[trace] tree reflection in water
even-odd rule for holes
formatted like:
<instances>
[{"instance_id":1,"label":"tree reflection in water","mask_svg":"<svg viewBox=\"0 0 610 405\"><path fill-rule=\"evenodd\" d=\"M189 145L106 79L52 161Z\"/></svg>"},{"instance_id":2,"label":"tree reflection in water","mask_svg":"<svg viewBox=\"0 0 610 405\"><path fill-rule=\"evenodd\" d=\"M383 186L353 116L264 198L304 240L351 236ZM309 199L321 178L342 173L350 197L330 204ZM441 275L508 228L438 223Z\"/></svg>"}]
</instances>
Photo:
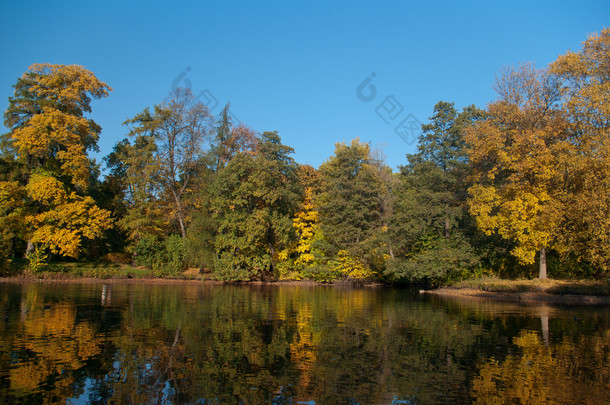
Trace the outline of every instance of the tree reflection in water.
<instances>
[{"instance_id":1,"label":"tree reflection in water","mask_svg":"<svg viewBox=\"0 0 610 405\"><path fill-rule=\"evenodd\" d=\"M2 284L0 290L0 396L4 402L60 403L64 402L133 403L244 403L362 404L485 403L603 403L610 395L610 339L608 309L562 309L471 301L443 301L419 297L406 290L309 287L222 286L130 284L86 285Z\"/></svg>"}]
</instances>

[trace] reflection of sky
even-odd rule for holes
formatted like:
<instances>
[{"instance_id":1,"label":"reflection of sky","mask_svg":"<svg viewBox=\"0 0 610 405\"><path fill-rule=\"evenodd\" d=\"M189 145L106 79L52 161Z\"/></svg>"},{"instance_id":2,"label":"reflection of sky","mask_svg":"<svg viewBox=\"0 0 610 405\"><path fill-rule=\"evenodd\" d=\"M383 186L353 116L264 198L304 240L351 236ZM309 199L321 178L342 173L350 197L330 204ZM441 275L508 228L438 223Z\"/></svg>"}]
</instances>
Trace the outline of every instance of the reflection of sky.
<instances>
[{"instance_id":1,"label":"reflection of sky","mask_svg":"<svg viewBox=\"0 0 610 405\"><path fill-rule=\"evenodd\" d=\"M102 399L96 396L97 392L94 388L96 384L96 380L90 378L86 378L84 383L83 392L77 396L67 399L66 402L69 405L82 405L89 404L95 401L99 401Z\"/></svg>"}]
</instances>

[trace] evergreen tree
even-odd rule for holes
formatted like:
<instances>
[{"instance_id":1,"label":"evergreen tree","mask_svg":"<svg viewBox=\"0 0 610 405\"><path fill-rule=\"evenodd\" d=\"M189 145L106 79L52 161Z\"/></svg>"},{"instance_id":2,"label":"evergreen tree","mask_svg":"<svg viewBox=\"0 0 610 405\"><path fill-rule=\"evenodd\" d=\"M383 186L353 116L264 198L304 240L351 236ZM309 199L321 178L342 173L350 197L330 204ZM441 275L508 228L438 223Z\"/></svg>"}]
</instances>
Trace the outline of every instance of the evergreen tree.
<instances>
[{"instance_id":1,"label":"evergreen tree","mask_svg":"<svg viewBox=\"0 0 610 405\"><path fill-rule=\"evenodd\" d=\"M336 276L347 276L351 278L366 278L381 270L380 266L384 253L379 248L380 235L384 232L384 197L388 192L388 186L384 183L382 173L385 168L372 158L370 146L355 139L348 145L341 143L336 144L335 155L320 166L321 182L321 191L317 199L319 210L319 224L323 237L316 244L316 250L323 253L326 258L327 265L335 269Z\"/></svg>"},{"instance_id":2,"label":"evergreen tree","mask_svg":"<svg viewBox=\"0 0 610 405\"><path fill-rule=\"evenodd\" d=\"M453 103L441 102L437 103L429 123L421 126L423 131L418 144L418 154L408 155L408 164L401 168L398 185L396 188L392 220L389 234L394 243L394 257L390 258L386 272L386 276L395 281L406 280L425 280L436 282L442 281L454 273L468 268L476 264L478 259L469 240L468 216L466 212L466 194L467 160L463 133L465 128L483 117L484 112L471 105L458 114Z\"/></svg>"}]
</instances>

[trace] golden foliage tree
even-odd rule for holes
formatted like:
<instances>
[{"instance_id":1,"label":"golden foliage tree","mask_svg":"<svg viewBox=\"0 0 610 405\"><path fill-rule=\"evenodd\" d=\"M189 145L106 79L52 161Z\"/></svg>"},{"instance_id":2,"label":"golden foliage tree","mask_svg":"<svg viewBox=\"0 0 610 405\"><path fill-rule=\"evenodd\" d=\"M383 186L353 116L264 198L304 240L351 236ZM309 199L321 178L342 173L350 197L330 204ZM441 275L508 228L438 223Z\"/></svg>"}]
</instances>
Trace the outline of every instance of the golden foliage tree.
<instances>
[{"instance_id":1,"label":"golden foliage tree","mask_svg":"<svg viewBox=\"0 0 610 405\"><path fill-rule=\"evenodd\" d=\"M565 123L561 114L556 108L559 97L557 85L551 76L527 64L514 69L506 69L498 79L496 89L500 96L499 100L489 105L487 118L467 130L466 136L475 184L470 189L470 210L479 228L488 234L496 233L514 242L513 254L524 264L534 263L537 251L539 253L540 269L539 278L546 278L546 249L557 245L562 215L562 195L563 189L559 167L565 147Z\"/></svg>"},{"instance_id":2,"label":"golden foliage tree","mask_svg":"<svg viewBox=\"0 0 610 405\"><path fill-rule=\"evenodd\" d=\"M297 230L299 237L295 250L299 254L294 263L298 268L302 268L313 263L314 259L312 252L312 242L316 233L319 214L313 202L313 194L312 187L307 187L305 190L305 199L303 203L302 210L297 213L293 221L293 227Z\"/></svg>"},{"instance_id":3,"label":"golden foliage tree","mask_svg":"<svg viewBox=\"0 0 610 405\"><path fill-rule=\"evenodd\" d=\"M77 258L79 254L83 239L94 239L102 236L103 231L111 226L110 212L97 207L93 199L88 196L79 196L75 192L67 193L59 180L52 176L42 173L33 173L26 187L27 194L36 205L43 208L40 212L31 214L25 216L25 223L31 228L31 243L46 247L53 253Z\"/></svg>"},{"instance_id":4,"label":"golden foliage tree","mask_svg":"<svg viewBox=\"0 0 610 405\"><path fill-rule=\"evenodd\" d=\"M91 111L91 98L106 97L111 88L97 79L93 73L80 66L69 65L35 64L16 82L14 96L9 98L9 106L5 113L5 125L11 129L10 140L20 160L25 161L31 169L42 167L58 176L68 176L71 183L81 189L85 188L89 179L90 162L87 155L87 150L97 150L97 142L102 128L91 119L84 116Z\"/></svg>"},{"instance_id":5,"label":"golden foliage tree","mask_svg":"<svg viewBox=\"0 0 610 405\"><path fill-rule=\"evenodd\" d=\"M93 120L85 116L91 109L92 98L106 97L111 88L97 79L93 73L80 66L69 65L35 64L16 82L14 96L9 98L9 106L5 112L5 125L11 129L6 140L5 153L12 153L28 170L22 185L27 197L27 207L21 222L25 227L25 237L28 242L28 251L33 250L34 244L55 253L77 257L83 238L92 239L101 236L103 230L108 228L111 222L108 211L99 209L91 197L85 196L93 165L87 155L88 150L97 150L97 143L101 129ZM2 188L8 188L10 184L4 184Z\"/></svg>"},{"instance_id":6,"label":"golden foliage tree","mask_svg":"<svg viewBox=\"0 0 610 405\"><path fill-rule=\"evenodd\" d=\"M563 101L562 108L568 121L570 141L569 157L564 160L564 172L569 186L565 204L564 242L578 257L585 258L598 268L607 273L610 269L610 29L605 29L599 34L591 35L584 44L581 52L569 52L559 57L550 67L550 72L560 80Z\"/></svg>"}]
</instances>

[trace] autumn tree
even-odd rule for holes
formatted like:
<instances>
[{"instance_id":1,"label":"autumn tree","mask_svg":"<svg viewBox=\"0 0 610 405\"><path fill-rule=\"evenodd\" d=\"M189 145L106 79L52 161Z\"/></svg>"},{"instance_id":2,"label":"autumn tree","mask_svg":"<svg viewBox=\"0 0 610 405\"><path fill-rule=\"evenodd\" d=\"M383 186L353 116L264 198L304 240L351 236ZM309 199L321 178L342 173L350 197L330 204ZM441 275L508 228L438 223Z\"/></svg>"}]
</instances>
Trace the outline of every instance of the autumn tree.
<instances>
[{"instance_id":1,"label":"autumn tree","mask_svg":"<svg viewBox=\"0 0 610 405\"><path fill-rule=\"evenodd\" d=\"M230 103L227 103L218 117L216 126L215 127L213 143L210 152L210 166L213 171L218 171L225 167L234 156L241 152L254 151L256 150L258 143L257 133L247 126L241 123L237 125L233 122L230 112Z\"/></svg>"},{"instance_id":2,"label":"autumn tree","mask_svg":"<svg viewBox=\"0 0 610 405\"><path fill-rule=\"evenodd\" d=\"M28 243L28 252L33 252L35 245L59 254L77 257L83 240L97 238L112 224L108 212L98 208L92 198L85 195L93 165L86 152L97 149L97 143L101 129L92 119L85 117L91 110L91 99L106 97L111 89L104 83L98 80L93 73L80 66L68 65L35 64L16 82L14 96L9 98L9 105L4 115L6 125L12 131L4 137L4 153L14 154L14 160L24 167L21 185L26 195L26 207L23 222L26 228L24 236Z\"/></svg>"},{"instance_id":3,"label":"autumn tree","mask_svg":"<svg viewBox=\"0 0 610 405\"><path fill-rule=\"evenodd\" d=\"M315 257L313 251L313 245L316 239L320 237L318 222L319 213L315 201L316 196L319 192L320 183L319 178L319 172L311 166L306 164L298 165L297 173L300 184L304 189L303 198L293 219L293 227L296 232L296 237L291 243L278 253L278 268L280 278L297 279L307 278L311 273L310 269L315 263Z\"/></svg>"},{"instance_id":4,"label":"autumn tree","mask_svg":"<svg viewBox=\"0 0 610 405\"><path fill-rule=\"evenodd\" d=\"M610 29L605 29L599 34L590 35L580 52L567 52L550 65L550 72L560 81L562 101L561 108L565 115L568 127L568 142L562 168L567 186L565 198L565 212L562 235L566 248L582 261L591 263L603 273L607 274L610 269L610 204Z\"/></svg>"},{"instance_id":5,"label":"autumn tree","mask_svg":"<svg viewBox=\"0 0 610 405\"><path fill-rule=\"evenodd\" d=\"M91 119L86 117L84 113L91 113L91 99L106 97L111 88L96 78L93 73L78 65L66 65L35 64L16 82L14 96L9 98L9 105L4 115L5 125L11 129L9 136L10 142L20 160L25 162L31 170L42 168L59 177L65 177L68 184L83 189L87 183L90 162L87 155L88 150L97 150L97 142L102 128Z\"/></svg>"},{"instance_id":6,"label":"autumn tree","mask_svg":"<svg viewBox=\"0 0 610 405\"><path fill-rule=\"evenodd\" d=\"M496 89L500 98L489 105L487 118L479 122L467 131L468 151L475 183L470 189L470 210L479 228L488 234L497 233L504 238L515 242L511 253L526 265L534 263L537 252L539 259L539 278L546 278L546 253L549 248L561 248L559 241L564 186L559 170L565 146L565 122L558 108L559 90L557 83L547 72L539 70L529 64L504 70L497 79Z\"/></svg>"}]
</instances>

